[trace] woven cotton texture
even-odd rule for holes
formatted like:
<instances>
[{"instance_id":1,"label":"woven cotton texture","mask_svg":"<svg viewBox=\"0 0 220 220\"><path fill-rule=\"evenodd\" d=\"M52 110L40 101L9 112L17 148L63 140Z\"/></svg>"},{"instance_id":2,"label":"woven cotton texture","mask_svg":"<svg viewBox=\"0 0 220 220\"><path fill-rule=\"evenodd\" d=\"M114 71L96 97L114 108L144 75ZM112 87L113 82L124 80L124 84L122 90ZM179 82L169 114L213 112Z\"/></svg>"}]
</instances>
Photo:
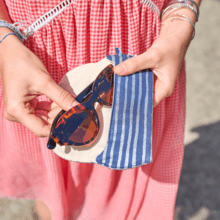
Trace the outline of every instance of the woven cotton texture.
<instances>
[{"instance_id":1,"label":"woven cotton texture","mask_svg":"<svg viewBox=\"0 0 220 220\"><path fill-rule=\"evenodd\" d=\"M3 96L0 91L0 197L33 199L38 198L44 201L52 211L52 220L111 220L115 219L124 220L169 220L173 219L175 203L183 157L184 143L185 103L185 72L183 66L180 72L172 95L161 102L153 111L153 135L152 156L153 162L136 168L125 170L113 170L97 164L86 164L66 161L47 149L46 145L48 138L38 138L21 124L8 121L4 118ZM58 83L67 72L82 64L98 62L110 54L115 54L115 48L120 47L123 54L138 55L145 52L159 35L160 27L160 20L157 14L148 6L139 0L75 0L68 8L23 43L41 59L53 79ZM5 0L12 22L23 21L28 21L32 23L61 2L60 0L47 1L43 0ZM161 10L165 0L153 0L157 7ZM39 100L49 100L43 95Z\"/></svg>"},{"instance_id":2,"label":"woven cotton texture","mask_svg":"<svg viewBox=\"0 0 220 220\"><path fill-rule=\"evenodd\" d=\"M114 88L114 94L112 114L107 145L103 153L97 157L97 163L101 164L113 169L128 169L152 162L152 121L153 99L153 73L149 70L144 70L131 75L123 76L115 75ZM134 56L122 54L121 49L116 47L116 55L109 55L106 57L116 65Z\"/></svg>"}]
</instances>

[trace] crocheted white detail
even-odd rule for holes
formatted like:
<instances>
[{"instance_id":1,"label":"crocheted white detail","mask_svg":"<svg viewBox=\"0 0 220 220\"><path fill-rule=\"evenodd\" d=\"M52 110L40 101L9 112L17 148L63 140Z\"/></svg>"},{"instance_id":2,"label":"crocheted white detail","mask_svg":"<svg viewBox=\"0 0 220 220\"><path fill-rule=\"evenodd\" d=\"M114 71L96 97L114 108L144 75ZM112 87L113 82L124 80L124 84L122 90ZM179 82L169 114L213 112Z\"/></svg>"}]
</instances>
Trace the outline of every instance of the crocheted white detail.
<instances>
[{"instance_id":1,"label":"crocheted white detail","mask_svg":"<svg viewBox=\"0 0 220 220\"><path fill-rule=\"evenodd\" d=\"M75 1L73 0L65 0L52 9L37 20L29 27L24 31L25 34L29 36L34 34L37 31L44 26L54 18L60 14L64 9L72 3Z\"/></svg>"},{"instance_id":2,"label":"crocheted white detail","mask_svg":"<svg viewBox=\"0 0 220 220\"><path fill-rule=\"evenodd\" d=\"M154 3L150 0L140 0L149 7L160 17L160 11L158 7L157 7L155 3Z\"/></svg>"},{"instance_id":3,"label":"crocheted white detail","mask_svg":"<svg viewBox=\"0 0 220 220\"><path fill-rule=\"evenodd\" d=\"M65 0L59 4L41 17L37 20L30 26L25 30L24 29L24 33L27 37L33 35L33 34L44 26L54 18L60 14L64 9L72 3L75 1L73 0ZM140 0L149 7L160 17L160 11L158 7L150 0Z\"/></svg>"}]
</instances>

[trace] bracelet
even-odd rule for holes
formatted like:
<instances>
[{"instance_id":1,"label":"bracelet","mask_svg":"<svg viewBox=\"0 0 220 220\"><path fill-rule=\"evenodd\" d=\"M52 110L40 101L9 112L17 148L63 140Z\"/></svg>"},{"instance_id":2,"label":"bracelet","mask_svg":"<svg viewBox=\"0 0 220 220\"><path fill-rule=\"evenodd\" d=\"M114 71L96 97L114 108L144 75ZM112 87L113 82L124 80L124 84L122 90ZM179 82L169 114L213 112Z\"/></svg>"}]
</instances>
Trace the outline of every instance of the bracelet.
<instances>
[{"instance_id":1,"label":"bracelet","mask_svg":"<svg viewBox=\"0 0 220 220\"><path fill-rule=\"evenodd\" d=\"M165 6L166 7L167 7L173 4L179 3L183 3L190 6L194 8L197 13L199 14L199 8L195 1L193 0L169 0Z\"/></svg>"},{"instance_id":2,"label":"bracelet","mask_svg":"<svg viewBox=\"0 0 220 220\"><path fill-rule=\"evenodd\" d=\"M8 35L13 35L18 36L14 33L8 33L0 40L0 44Z\"/></svg>"},{"instance_id":3,"label":"bracelet","mask_svg":"<svg viewBox=\"0 0 220 220\"><path fill-rule=\"evenodd\" d=\"M198 15L194 8L188 5L181 3L177 3L169 6L163 11L162 16L167 12L171 12L169 14L174 10L176 9L183 8L187 8L193 11L196 15L196 21L198 21Z\"/></svg>"},{"instance_id":4,"label":"bracelet","mask_svg":"<svg viewBox=\"0 0 220 220\"><path fill-rule=\"evenodd\" d=\"M194 30L192 38L193 39L195 35L195 26L190 18L189 18L185 15L177 13L173 13L172 15L176 15L181 17L179 17L171 18L170 21L172 22L174 20L178 20L176 19L181 20L183 20L189 22L192 26ZM162 24L164 24L163 22Z\"/></svg>"},{"instance_id":5,"label":"bracelet","mask_svg":"<svg viewBox=\"0 0 220 220\"><path fill-rule=\"evenodd\" d=\"M28 35L27 34L23 34L20 30L20 28L24 26L27 27L26 25L20 25L18 24L25 23L27 22L17 22L13 24L8 23L7 21L1 20L0 21L0 27L5 27L11 30L12 31L14 32L12 33L8 33L0 40L0 44L8 35L12 35L10 34L17 36L22 43L23 43L23 41L27 39ZM18 25L20 26L17 26Z\"/></svg>"},{"instance_id":6,"label":"bracelet","mask_svg":"<svg viewBox=\"0 0 220 220\"><path fill-rule=\"evenodd\" d=\"M174 10L175 9L185 7L183 8L187 8L194 12L196 16L196 21L198 21L199 15L199 8L197 4L192 0L171 0L167 6L162 12L161 15L161 20L163 16L167 11L171 11L170 12Z\"/></svg>"}]
</instances>

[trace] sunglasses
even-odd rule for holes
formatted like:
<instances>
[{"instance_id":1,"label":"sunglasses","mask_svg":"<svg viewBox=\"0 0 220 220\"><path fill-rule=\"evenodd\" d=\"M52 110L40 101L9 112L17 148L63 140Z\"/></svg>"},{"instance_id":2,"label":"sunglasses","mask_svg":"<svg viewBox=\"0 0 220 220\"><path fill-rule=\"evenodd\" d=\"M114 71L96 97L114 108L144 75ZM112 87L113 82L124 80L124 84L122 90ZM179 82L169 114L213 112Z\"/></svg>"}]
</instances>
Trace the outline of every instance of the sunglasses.
<instances>
[{"instance_id":1,"label":"sunglasses","mask_svg":"<svg viewBox=\"0 0 220 220\"><path fill-rule=\"evenodd\" d=\"M80 104L67 111L61 110L55 118L52 124L49 139L47 145L48 149L54 149L57 143L62 146L63 145L82 146L86 145L90 143L95 139L98 134L100 124L98 115L94 107L95 102L102 104L100 105L112 106L113 98L114 73L113 69L113 65L109 64L105 69L104 68L95 80L74 99Z\"/></svg>"}]
</instances>

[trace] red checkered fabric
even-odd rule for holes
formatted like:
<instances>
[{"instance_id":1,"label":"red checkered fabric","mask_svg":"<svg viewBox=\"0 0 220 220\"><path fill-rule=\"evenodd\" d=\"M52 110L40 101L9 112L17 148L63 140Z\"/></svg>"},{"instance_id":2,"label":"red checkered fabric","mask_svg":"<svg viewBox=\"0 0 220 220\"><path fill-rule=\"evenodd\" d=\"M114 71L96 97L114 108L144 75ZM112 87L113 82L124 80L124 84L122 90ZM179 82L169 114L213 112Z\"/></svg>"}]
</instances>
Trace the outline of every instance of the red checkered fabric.
<instances>
[{"instance_id":1,"label":"red checkered fabric","mask_svg":"<svg viewBox=\"0 0 220 220\"><path fill-rule=\"evenodd\" d=\"M38 138L22 125L14 122L7 121L3 115L3 102L2 93L0 93L0 197L33 199L38 198L44 201L52 209L53 220L77 219L82 220L111 220L115 219L142 220L146 219L155 220L172 220L173 216L177 191L183 156L184 144L185 102L185 72L183 67L180 73L172 96L164 100L154 109L153 124L153 163L125 171L118 171L109 169L100 165L78 163L66 161L46 148L47 138ZM58 83L64 74L70 70L82 64L99 61L109 54L115 54L115 47L121 47L123 54L140 54L147 50L158 36L160 27L160 20L157 14L141 0L77 0L65 9L62 13L28 39L24 44L29 48L41 59L54 80ZM14 22L21 21L28 21L32 23L55 6L60 3L60 0L47 1L43 0L5 0L11 17ZM153 0L160 10L164 4L165 0Z\"/></svg>"}]
</instances>

